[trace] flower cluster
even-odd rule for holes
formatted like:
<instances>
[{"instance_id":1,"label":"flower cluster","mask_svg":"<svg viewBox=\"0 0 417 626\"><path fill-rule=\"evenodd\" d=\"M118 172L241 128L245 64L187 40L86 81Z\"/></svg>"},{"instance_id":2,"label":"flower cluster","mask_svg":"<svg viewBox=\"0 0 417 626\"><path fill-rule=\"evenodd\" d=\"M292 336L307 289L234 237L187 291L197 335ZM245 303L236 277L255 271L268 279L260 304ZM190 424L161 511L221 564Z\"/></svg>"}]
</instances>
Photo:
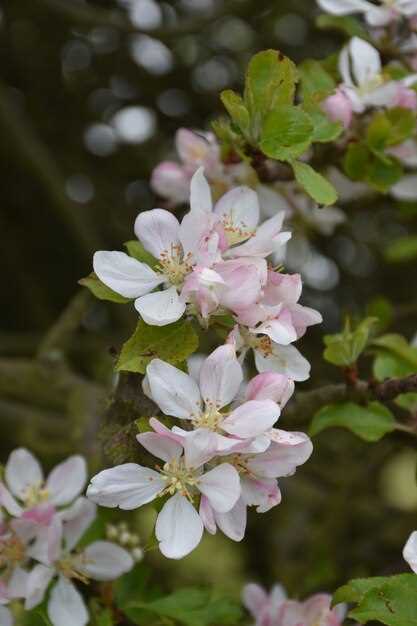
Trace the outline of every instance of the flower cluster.
<instances>
[{"instance_id":1,"label":"flower cluster","mask_svg":"<svg viewBox=\"0 0 417 626\"><path fill-rule=\"evenodd\" d=\"M79 551L77 543L96 517L96 505L80 495L87 480L86 465L83 457L73 456L54 468L45 481L39 462L26 449L20 448L12 452L5 467L5 483L0 482L0 504L3 510L0 520L0 621L3 626L10 626L13 622L12 614L6 605L15 600L20 600L28 611L43 602L50 586L47 608L49 618L53 626L62 626L68 622L76 626L85 626L90 619L83 598L72 581L87 583L91 579L101 581L114 580L133 567L134 561L129 552L114 543L107 541L95 541Z\"/></svg>"},{"instance_id":2,"label":"flower cluster","mask_svg":"<svg viewBox=\"0 0 417 626\"><path fill-rule=\"evenodd\" d=\"M281 410L291 395L294 383L281 374L270 372L257 375L247 386L243 386L243 371L232 345L222 345L201 363L191 363L190 375L161 360L155 358L148 366L143 385L145 393L158 405L164 415L181 420L182 427L173 426L171 430L154 417L149 420L153 430L137 435L138 443L163 463L157 462L154 469L131 463L104 470L93 478L87 492L88 497L100 505L128 510L137 508L157 498L163 498L164 503L158 515L155 531L161 552L169 558L180 559L193 550L201 540L204 529L213 534L218 528L231 539L239 542L245 534L247 506L255 506L258 513L266 512L282 501L277 478L290 475L310 457L313 448L310 439L304 433L288 432L274 428Z\"/></svg>"},{"instance_id":3,"label":"flower cluster","mask_svg":"<svg viewBox=\"0 0 417 626\"><path fill-rule=\"evenodd\" d=\"M268 595L263 588L258 585L251 583L244 587L242 595L243 604L255 619L255 626L341 626L346 614L346 607L340 604L331 609L331 596L327 594L317 594L302 602L288 599L284 589L279 585L275 585Z\"/></svg>"},{"instance_id":4,"label":"flower cluster","mask_svg":"<svg viewBox=\"0 0 417 626\"><path fill-rule=\"evenodd\" d=\"M346 129L351 126L354 114L363 114L367 109L384 107L389 108L401 107L406 109L417 110L417 93L411 88L417 81L417 75L412 74L396 81L384 73L379 52L368 42L355 36L343 49L339 58L339 71L343 81L338 87L335 93L327 98L323 103L323 107L333 121L341 121Z\"/></svg>"}]
</instances>

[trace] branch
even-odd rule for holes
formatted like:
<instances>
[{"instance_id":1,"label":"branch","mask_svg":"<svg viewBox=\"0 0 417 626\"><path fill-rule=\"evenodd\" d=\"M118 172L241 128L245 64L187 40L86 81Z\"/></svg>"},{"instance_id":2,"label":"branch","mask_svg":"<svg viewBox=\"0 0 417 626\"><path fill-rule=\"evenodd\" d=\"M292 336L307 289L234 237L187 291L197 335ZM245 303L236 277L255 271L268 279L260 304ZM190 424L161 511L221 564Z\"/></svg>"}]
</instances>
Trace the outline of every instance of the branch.
<instances>
[{"instance_id":1,"label":"branch","mask_svg":"<svg viewBox=\"0 0 417 626\"><path fill-rule=\"evenodd\" d=\"M291 420L304 423L321 408L326 405L342 402L355 402L360 404L368 402L375 399L385 404L389 403L399 395L403 393L412 392L417 392L417 375L413 375L399 379L388 379L381 383L376 384L363 381L358 381L354 386L343 384L339 384L327 385L310 391L300 392L296 394L284 411L284 416Z\"/></svg>"},{"instance_id":2,"label":"branch","mask_svg":"<svg viewBox=\"0 0 417 626\"><path fill-rule=\"evenodd\" d=\"M72 338L78 329L88 309L91 302L91 294L85 289L79 291L69 303L58 319L46 334L39 346L38 351L38 357L53 356L61 356L69 344Z\"/></svg>"}]
</instances>

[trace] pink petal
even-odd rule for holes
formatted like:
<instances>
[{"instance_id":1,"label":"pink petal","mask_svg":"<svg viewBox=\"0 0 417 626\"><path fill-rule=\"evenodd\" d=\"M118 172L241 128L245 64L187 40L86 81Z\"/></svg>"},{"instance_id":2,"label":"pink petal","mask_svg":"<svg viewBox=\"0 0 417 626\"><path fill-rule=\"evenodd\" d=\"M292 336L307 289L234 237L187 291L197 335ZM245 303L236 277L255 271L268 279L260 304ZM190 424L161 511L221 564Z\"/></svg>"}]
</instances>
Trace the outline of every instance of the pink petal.
<instances>
[{"instance_id":1,"label":"pink petal","mask_svg":"<svg viewBox=\"0 0 417 626\"><path fill-rule=\"evenodd\" d=\"M280 414L280 410L277 404L270 400L256 401L258 400L250 400L235 409L222 423L222 428L228 433L242 438L253 437L263 433L274 425Z\"/></svg>"},{"instance_id":2,"label":"pink petal","mask_svg":"<svg viewBox=\"0 0 417 626\"><path fill-rule=\"evenodd\" d=\"M48 492L50 501L55 505L59 506L70 503L83 491L87 478L87 472L86 463L83 457L79 456L72 456L65 461L54 468L48 477L46 484L46 488Z\"/></svg>"},{"instance_id":3,"label":"pink petal","mask_svg":"<svg viewBox=\"0 0 417 626\"><path fill-rule=\"evenodd\" d=\"M136 436L139 443L149 452L156 457L165 461L166 462L170 462L174 459L178 459L182 455L183 449L182 445L181 445L165 435L150 432L146 432Z\"/></svg>"},{"instance_id":4,"label":"pink petal","mask_svg":"<svg viewBox=\"0 0 417 626\"><path fill-rule=\"evenodd\" d=\"M230 511L236 503L240 495L240 480L239 475L234 467L228 463L224 463L207 472L201 476L198 482L198 488L202 494L206 496L214 510L222 513Z\"/></svg>"},{"instance_id":5,"label":"pink petal","mask_svg":"<svg viewBox=\"0 0 417 626\"><path fill-rule=\"evenodd\" d=\"M132 569L134 564L131 554L121 547L111 542L105 541L96 541L86 547L82 553L82 571L95 580L102 581L106 581L115 580Z\"/></svg>"},{"instance_id":6,"label":"pink petal","mask_svg":"<svg viewBox=\"0 0 417 626\"><path fill-rule=\"evenodd\" d=\"M265 372L254 377L248 384L245 395L247 400L261 400L270 399L277 403L282 409L286 404L294 392L295 383L285 376L275 372Z\"/></svg>"}]
</instances>

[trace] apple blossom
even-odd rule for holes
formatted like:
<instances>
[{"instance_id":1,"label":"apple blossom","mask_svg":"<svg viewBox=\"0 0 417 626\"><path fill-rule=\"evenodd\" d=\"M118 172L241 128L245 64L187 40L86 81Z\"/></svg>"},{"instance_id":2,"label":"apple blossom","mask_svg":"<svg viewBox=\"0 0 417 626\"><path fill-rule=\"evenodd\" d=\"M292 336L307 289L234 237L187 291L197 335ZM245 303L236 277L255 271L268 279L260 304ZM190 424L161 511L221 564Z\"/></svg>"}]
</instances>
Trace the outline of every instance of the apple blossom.
<instances>
[{"instance_id":1,"label":"apple blossom","mask_svg":"<svg viewBox=\"0 0 417 626\"><path fill-rule=\"evenodd\" d=\"M54 539L43 554L36 555L38 562L27 575L25 598L25 609L29 610L41 603L51 582L54 581L50 591L47 606L48 615L53 626L61 626L67 622L74 626L85 626L89 620L88 612L82 597L72 581L78 581L86 583L91 579L102 581L114 580L133 567L134 561L128 552L116 544L106 541L96 541L90 544L81 551L74 550L79 540L95 518L96 512L95 504L84 498L80 498L72 506L56 516L53 523Z\"/></svg>"},{"instance_id":2,"label":"apple blossom","mask_svg":"<svg viewBox=\"0 0 417 626\"><path fill-rule=\"evenodd\" d=\"M378 51L369 42L354 36L343 49L339 58L339 69L343 82L338 89L351 101L352 109L355 113L363 113L368 107L396 107L404 96L404 90L412 86L417 80L417 75L411 75L399 80L387 79L384 75L380 56Z\"/></svg>"},{"instance_id":3,"label":"apple blossom","mask_svg":"<svg viewBox=\"0 0 417 626\"><path fill-rule=\"evenodd\" d=\"M351 100L342 88L338 88L335 93L327 97L321 104L322 108L326 113L331 121L336 122L341 122L346 130L351 125L353 114L353 108Z\"/></svg>"},{"instance_id":4,"label":"apple blossom","mask_svg":"<svg viewBox=\"0 0 417 626\"><path fill-rule=\"evenodd\" d=\"M152 254L158 262L154 268L122 252L114 251L97 251L94 256L94 271L103 283L123 297L135 299L135 307L146 323L156 325L165 325L177 321L188 310L206 318L215 311L234 310L238 307L247 306L256 300L266 278L267 265L265 259L278 245L283 245L291 235L281 231L283 217L278 215L258 226L259 207L256 193L247 187L238 187L225 194L213 207L210 188L200 168L191 179L190 196L190 210L180 224L174 215L163 209L155 209L140 213L135 223L135 233L146 251Z\"/></svg>"},{"instance_id":5,"label":"apple blossom","mask_svg":"<svg viewBox=\"0 0 417 626\"><path fill-rule=\"evenodd\" d=\"M10 515L20 517L25 515L30 518L32 510L34 517L47 505L54 510L71 504L82 491L87 479L86 465L85 461L81 456L75 455L56 466L45 480L42 470L36 458L27 450L23 448L18 448L11 453L5 467L5 483L0 482L0 503Z\"/></svg>"},{"instance_id":6,"label":"apple blossom","mask_svg":"<svg viewBox=\"0 0 417 626\"><path fill-rule=\"evenodd\" d=\"M417 0L379 0L379 6L367 0L317 0L319 5L322 9L330 14L342 16L357 13L362 13L370 26L377 27L386 26L401 17L411 18L417 14Z\"/></svg>"},{"instance_id":7,"label":"apple blossom","mask_svg":"<svg viewBox=\"0 0 417 626\"><path fill-rule=\"evenodd\" d=\"M207 471L203 471L203 465L214 456L215 448L212 433L200 430L185 438L182 442L165 434L148 432L137 436L138 441L154 456L164 461L163 468L157 465L155 470L132 463L128 463L104 470L93 478L87 492L88 497L98 504L112 508L117 507L127 510L137 508L153 500L157 497L169 496L158 515L155 530L161 552L168 558L181 559L198 546L203 534L203 523L193 504L199 494L205 495L214 509L220 513L225 513L233 508L240 495L240 484L238 472L229 463L222 463Z\"/></svg>"},{"instance_id":8,"label":"apple blossom","mask_svg":"<svg viewBox=\"0 0 417 626\"><path fill-rule=\"evenodd\" d=\"M331 596L327 594L316 594L302 602L287 598L284 588L280 585L275 585L269 594L257 584L251 583L244 587L242 595L243 604L255 619L255 626L341 626L346 614L346 606L340 604L331 609Z\"/></svg>"},{"instance_id":9,"label":"apple blossom","mask_svg":"<svg viewBox=\"0 0 417 626\"><path fill-rule=\"evenodd\" d=\"M186 420L196 429L207 429L214 433L215 451L233 448L241 440L262 437L263 433L272 427L280 415L280 409L272 399L256 400L249 400L227 411L223 411L235 398L243 379L243 373L232 345L223 345L218 348L205 360L200 369L199 384L190 375L159 359L153 359L146 369L146 391L165 415Z\"/></svg>"}]
</instances>

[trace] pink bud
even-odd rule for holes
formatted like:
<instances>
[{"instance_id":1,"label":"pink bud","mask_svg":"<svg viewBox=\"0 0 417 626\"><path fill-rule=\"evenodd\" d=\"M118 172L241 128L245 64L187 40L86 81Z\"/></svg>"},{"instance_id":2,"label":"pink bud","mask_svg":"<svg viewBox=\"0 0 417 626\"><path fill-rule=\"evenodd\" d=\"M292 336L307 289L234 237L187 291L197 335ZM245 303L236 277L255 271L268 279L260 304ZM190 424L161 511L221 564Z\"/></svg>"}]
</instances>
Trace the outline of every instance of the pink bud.
<instances>
[{"instance_id":1,"label":"pink bud","mask_svg":"<svg viewBox=\"0 0 417 626\"><path fill-rule=\"evenodd\" d=\"M265 372L254 377L247 386L246 395L247 400L264 400L269 399L274 401L282 407L288 402L294 391L294 382L289 379L285 376L281 374L273 372Z\"/></svg>"},{"instance_id":2,"label":"pink bud","mask_svg":"<svg viewBox=\"0 0 417 626\"><path fill-rule=\"evenodd\" d=\"M414 90L399 84L397 92L394 102L394 106L401 107L406 109L415 110L417 109L417 94Z\"/></svg>"},{"instance_id":3,"label":"pink bud","mask_svg":"<svg viewBox=\"0 0 417 626\"><path fill-rule=\"evenodd\" d=\"M352 121L352 105L350 100L340 87L334 94L325 99L322 103L322 107L332 122L341 122L346 130L349 127Z\"/></svg>"},{"instance_id":4,"label":"pink bud","mask_svg":"<svg viewBox=\"0 0 417 626\"><path fill-rule=\"evenodd\" d=\"M164 198L171 200L175 203L180 203L184 202L188 199L190 178L181 166L174 162L165 161L161 163L153 170L151 178L151 187L157 194Z\"/></svg>"}]
</instances>

